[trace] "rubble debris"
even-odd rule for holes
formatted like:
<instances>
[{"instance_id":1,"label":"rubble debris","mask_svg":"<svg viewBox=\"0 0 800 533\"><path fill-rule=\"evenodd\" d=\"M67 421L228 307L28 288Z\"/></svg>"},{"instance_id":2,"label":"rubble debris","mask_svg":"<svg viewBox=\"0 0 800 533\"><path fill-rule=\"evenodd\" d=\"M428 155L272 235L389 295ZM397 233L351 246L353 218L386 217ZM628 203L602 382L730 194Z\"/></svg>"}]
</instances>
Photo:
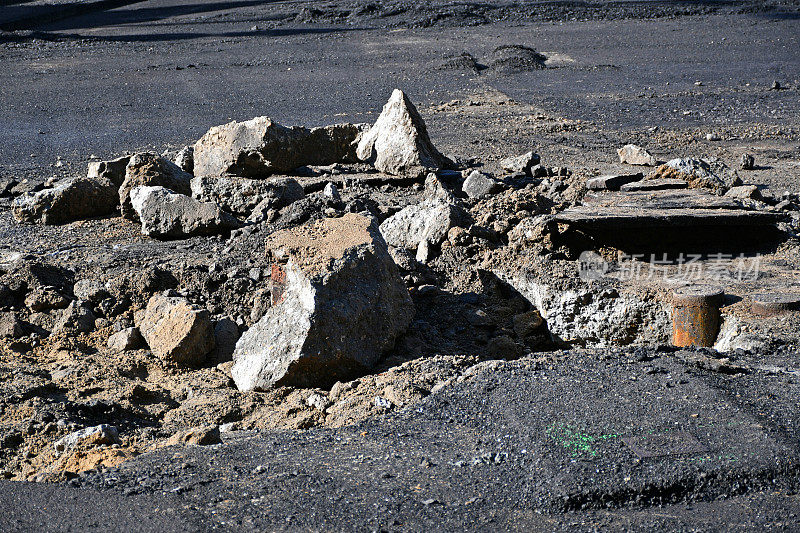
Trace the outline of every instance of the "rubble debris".
<instances>
[{"instance_id":1,"label":"rubble debris","mask_svg":"<svg viewBox=\"0 0 800 533\"><path fill-rule=\"evenodd\" d=\"M120 187L125 179L126 172L126 168L130 160L130 156L124 156L108 161L93 161L88 164L87 179L107 179L113 183L116 187Z\"/></svg>"},{"instance_id":2,"label":"rubble debris","mask_svg":"<svg viewBox=\"0 0 800 533\"><path fill-rule=\"evenodd\" d=\"M340 124L310 129L298 126L285 127L262 115L244 122L235 122L213 127L194 145L194 175L211 177L232 176L251 178L265 178L275 174L288 173L301 166L356 162L355 145L366 127L358 124Z\"/></svg>"},{"instance_id":3,"label":"rubble debris","mask_svg":"<svg viewBox=\"0 0 800 533\"><path fill-rule=\"evenodd\" d=\"M421 247L438 246L447 238L448 232L451 228L460 224L466 216L462 209L455 205L448 203L429 200L419 204L408 206L384 221L380 226L380 231L383 237L390 246L400 247L416 252Z\"/></svg>"},{"instance_id":4,"label":"rubble debris","mask_svg":"<svg viewBox=\"0 0 800 533\"><path fill-rule=\"evenodd\" d=\"M176 239L199 235L210 235L227 232L240 226L239 221L212 202L201 202L183 194L177 194L163 187L157 186L140 186L133 189L130 194L131 205L141 220L143 234L160 239Z\"/></svg>"},{"instance_id":5,"label":"rubble debris","mask_svg":"<svg viewBox=\"0 0 800 533\"><path fill-rule=\"evenodd\" d=\"M77 220L106 215L113 213L118 205L117 189L112 182L104 178L72 178L59 183L55 187L21 195L14 200L12 207L13 215L17 222L26 223L36 222L47 225L54 225L63 224Z\"/></svg>"},{"instance_id":6,"label":"rubble debris","mask_svg":"<svg viewBox=\"0 0 800 533\"><path fill-rule=\"evenodd\" d=\"M588 190L601 190L618 191L622 186L642 180L644 176L642 173L637 173L633 174L611 174L595 177L588 180L586 184Z\"/></svg>"},{"instance_id":7,"label":"rubble debris","mask_svg":"<svg viewBox=\"0 0 800 533\"><path fill-rule=\"evenodd\" d=\"M235 177L226 177L196 176L191 181L192 197L198 200L217 204L224 210L235 215L246 217L250 216L258 206L258 210L281 209L304 197L303 188L296 179L285 177L281 178L255 179Z\"/></svg>"},{"instance_id":8,"label":"rubble debris","mask_svg":"<svg viewBox=\"0 0 800 533\"><path fill-rule=\"evenodd\" d=\"M388 174L415 177L422 176L432 171L451 167L453 163L435 148L429 137L425 123L413 104L401 90L395 89L374 125L360 138L357 148L357 155L360 160L370 163L379 171Z\"/></svg>"},{"instance_id":9,"label":"rubble debris","mask_svg":"<svg viewBox=\"0 0 800 533\"><path fill-rule=\"evenodd\" d=\"M69 305L71 300L54 287L50 286L41 286L33 289L26 297L24 303L30 310L35 312L46 311L53 309L64 309Z\"/></svg>"},{"instance_id":10,"label":"rubble debris","mask_svg":"<svg viewBox=\"0 0 800 533\"><path fill-rule=\"evenodd\" d=\"M267 238L267 245L278 262L274 267L272 279L279 295L276 302L256 324L242 335L236 346L231 374L239 390L267 389L282 385L325 387L371 368L385 351L393 346L395 339L410 323L414 313L414 307L375 223L367 217L349 213L340 218L330 218L274 233Z\"/></svg>"},{"instance_id":11,"label":"rubble debris","mask_svg":"<svg viewBox=\"0 0 800 533\"><path fill-rule=\"evenodd\" d=\"M138 325L140 332L153 354L161 359L192 366L201 365L215 346L214 331L208 311L192 304L182 297L157 294L150 299Z\"/></svg>"},{"instance_id":12,"label":"rubble debris","mask_svg":"<svg viewBox=\"0 0 800 533\"><path fill-rule=\"evenodd\" d=\"M500 191L504 188L503 184L485 173L475 170L469 174L462 184L462 190L469 198L476 199L480 199L485 198Z\"/></svg>"},{"instance_id":13,"label":"rubble debris","mask_svg":"<svg viewBox=\"0 0 800 533\"><path fill-rule=\"evenodd\" d=\"M138 216L131 203L130 194L134 188L144 186L160 186L180 194L191 194L190 182L193 176L182 170L171 161L149 152L132 155L125 170L125 179L119 189L119 202L122 216L130 220L139 220Z\"/></svg>"},{"instance_id":14,"label":"rubble debris","mask_svg":"<svg viewBox=\"0 0 800 533\"><path fill-rule=\"evenodd\" d=\"M645 166L655 166L657 161L648 151L641 147L633 144L628 144L617 150L620 162L627 164Z\"/></svg>"},{"instance_id":15,"label":"rubble debris","mask_svg":"<svg viewBox=\"0 0 800 533\"><path fill-rule=\"evenodd\" d=\"M722 194L729 189L742 184L741 180L735 172L722 162L716 159L676 158L659 167L648 179L681 179L687 182L690 188L703 188L711 190L718 194Z\"/></svg>"},{"instance_id":16,"label":"rubble debris","mask_svg":"<svg viewBox=\"0 0 800 533\"><path fill-rule=\"evenodd\" d=\"M523 173L528 176L533 176L533 168L540 164L540 156L532 151L527 152L527 153L517 156L507 158L500 161L500 165L503 170L510 173Z\"/></svg>"}]
</instances>

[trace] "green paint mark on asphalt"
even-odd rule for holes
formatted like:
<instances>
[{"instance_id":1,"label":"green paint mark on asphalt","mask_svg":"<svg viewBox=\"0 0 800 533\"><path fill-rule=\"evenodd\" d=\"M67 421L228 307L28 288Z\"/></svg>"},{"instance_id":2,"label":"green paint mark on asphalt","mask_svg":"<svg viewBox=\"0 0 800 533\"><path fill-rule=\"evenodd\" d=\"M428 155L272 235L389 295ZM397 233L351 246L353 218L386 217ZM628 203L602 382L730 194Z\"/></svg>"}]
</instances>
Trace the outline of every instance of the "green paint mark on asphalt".
<instances>
[{"instance_id":1,"label":"green paint mark on asphalt","mask_svg":"<svg viewBox=\"0 0 800 533\"><path fill-rule=\"evenodd\" d=\"M554 423L546 429L546 433L551 439L561 446L569 450L573 457L589 456L596 457L598 453L592 445L600 441L619 437L619 435L611 434L592 435L580 429L573 425L561 423Z\"/></svg>"}]
</instances>

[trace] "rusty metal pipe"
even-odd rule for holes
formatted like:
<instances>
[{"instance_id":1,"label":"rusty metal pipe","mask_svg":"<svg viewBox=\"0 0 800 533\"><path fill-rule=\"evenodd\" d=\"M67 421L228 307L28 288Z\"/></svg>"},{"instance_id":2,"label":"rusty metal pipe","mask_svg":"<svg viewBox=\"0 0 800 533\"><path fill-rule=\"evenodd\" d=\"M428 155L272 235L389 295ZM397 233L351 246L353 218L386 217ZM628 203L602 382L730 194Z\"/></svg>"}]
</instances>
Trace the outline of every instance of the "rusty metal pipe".
<instances>
[{"instance_id":1,"label":"rusty metal pipe","mask_svg":"<svg viewBox=\"0 0 800 533\"><path fill-rule=\"evenodd\" d=\"M690 346L705 347L712 347L719 333L721 319L720 308L724 300L724 291L718 287L706 285L690 285L674 290L672 301L673 344L678 347L686 347Z\"/></svg>"}]
</instances>

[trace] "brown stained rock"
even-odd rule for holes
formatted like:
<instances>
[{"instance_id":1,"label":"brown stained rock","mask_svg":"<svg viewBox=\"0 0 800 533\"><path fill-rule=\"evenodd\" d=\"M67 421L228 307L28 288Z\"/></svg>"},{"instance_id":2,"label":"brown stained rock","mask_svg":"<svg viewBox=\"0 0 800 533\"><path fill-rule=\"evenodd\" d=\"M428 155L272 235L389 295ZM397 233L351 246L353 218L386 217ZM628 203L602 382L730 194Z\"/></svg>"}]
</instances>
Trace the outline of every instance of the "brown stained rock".
<instances>
[{"instance_id":1,"label":"brown stained rock","mask_svg":"<svg viewBox=\"0 0 800 533\"><path fill-rule=\"evenodd\" d=\"M364 372L374 365L385 351L392 347L396 338L409 325L415 309L375 222L361 215L348 214L341 218L324 219L295 228L274 233L267 238L267 249L272 251L273 258L282 263L272 277L281 281L272 291L275 301L260 321L243 334L236 346L232 376L239 390L268 389L277 385L308 386L328 386L341 379Z\"/></svg>"},{"instance_id":2,"label":"brown stained rock","mask_svg":"<svg viewBox=\"0 0 800 533\"><path fill-rule=\"evenodd\" d=\"M139 324L139 330L153 353L159 358L187 365L200 365L205 361L208 354L214 347L214 330L207 311L191 304L185 298L160 295L155 295L150 299Z\"/></svg>"},{"instance_id":3,"label":"brown stained rock","mask_svg":"<svg viewBox=\"0 0 800 533\"><path fill-rule=\"evenodd\" d=\"M413 104L401 90L395 89L376 122L362 138L358 144L357 155L360 160L371 163L377 170L388 174L418 177L436 170L451 167L453 163L440 153L433 145L429 137L425 123Z\"/></svg>"},{"instance_id":4,"label":"brown stained rock","mask_svg":"<svg viewBox=\"0 0 800 533\"><path fill-rule=\"evenodd\" d=\"M654 173L650 175L647 179L667 179L682 180L686 182L690 188L701 188L710 190L718 194L723 194L729 189L742 183L736 172L717 159L703 159L685 158L683 159L673 159L657 168Z\"/></svg>"}]
</instances>

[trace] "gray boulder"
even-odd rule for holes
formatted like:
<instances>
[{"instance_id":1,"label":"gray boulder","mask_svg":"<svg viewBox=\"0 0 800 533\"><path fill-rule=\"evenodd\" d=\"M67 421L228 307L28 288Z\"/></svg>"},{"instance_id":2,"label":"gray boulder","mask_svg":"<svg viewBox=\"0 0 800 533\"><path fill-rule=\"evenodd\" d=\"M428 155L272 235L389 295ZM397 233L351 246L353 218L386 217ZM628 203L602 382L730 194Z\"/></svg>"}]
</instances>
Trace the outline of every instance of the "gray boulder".
<instances>
[{"instance_id":1,"label":"gray boulder","mask_svg":"<svg viewBox=\"0 0 800 533\"><path fill-rule=\"evenodd\" d=\"M140 333L154 355L161 359L188 365L199 365L205 362L207 355L215 348L214 330L208 311L192 304L182 297L157 294L150 299L138 325Z\"/></svg>"},{"instance_id":2,"label":"gray boulder","mask_svg":"<svg viewBox=\"0 0 800 533\"><path fill-rule=\"evenodd\" d=\"M12 313L8 312L6 313L0 313L0 338L6 337L9 338L17 338L23 336L25 332L24 324Z\"/></svg>"},{"instance_id":3,"label":"gray boulder","mask_svg":"<svg viewBox=\"0 0 800 533\"><path fill-rule=\"evenodd\" d=\"M483 199L502 190L504 185L490 176L476 170L467 177L462 185L462 190L469 198L476 199Z\"/></svg>"},{"instance_id":4,"label":"gray boulder","mask_svg":"<svg viewBox=\"0 0 800 533\"><path fill-rule=\"evenodd\" d=\"M346 381L373 366L411 322L414 314L414 307L377 227L371 219L348 212L344 217L319 220L302 226L274 233L267 237L267 247L281 266L273 268L272 295L275 303L255 325L241 336L233 356L232 376L239 390L267 389L274 386L327 387L338 381Z\"/></svg>"},{"instance_id":5,"label":"gray boulder","mask_svg":"<svg viewBox=\"0 0 800 533\"><path fill-rule=\"evenodd\" d=\"M355 162L355 143L366 127L360 125L342 124L310 129L302 127L285 127L266 117L258 117L244 122L233 122L211 128L194 146L194 175L199 176L236 176L254 178L264 178L273 174L286 173L304 165L327 165L339 162Z\"/></svg>"},{"instance_id":6,"label":"gray boulder","mask_svg":"<svg viewBox=\"0 0 800 533\"><path fill-rule=\"evenodd\" d=\"M440 153L433 145L429 137L425 123L413 104L401 90L395 89L376 122L363 136L358 144L357 153L358 158L373 165L377 170L388 174L415 177L424 175L431 171L452 166L452 162Z\"/></svg>"},{"instance_id":7,"label":"gray boulder","mask_svg":"<svg viewBox=\"0 0 800 533\"><path fill-rule=\"evenodd\" d=\"M532 169L540 163L540 156L532 151L527 152L527 153L517 156L504 159L500 161L500 166L504 171L512 173L523 173L528 176L532 176Z\"/></svg>"},{"instance_id":8,"label":"gray boulder","mask_svg":"<svg viewBox=\"0 0 800 533\"><path fill-rule=\"evenodd\" d=\"M142 186L159 186L167 188L176 193L191 195L191 189L190 184L192 176L170 161L153 153L142 153L132 156L126 168L125 179L119 189L119 200L122 216L131 220L138 220L138 216L131 203L130 194L134 188Z\"/></svg>"},{"instance_id":9,"label":"gray boulder","mask_svg":"<svg viewBox=\"0 0 800 533\"><path fill-rule=\"evenodd\" d=\"M144 186L133 189L130 194L132 206L141 221L143 234L160 239L174 239L200 235L211 235L226 232L241 226L236 218L222 210L215 203L201 202L183 194L177 194L163 187L154 187Z\"/></svg>"},{"instance_id":10,"label":"gray boulder","mask_svg":"<svg viewBox=\"0 0 800 533\"><path fill-rule=\"evenodd\" d=\"M462 209L450 203L432 200L428 200L419 204L408 206L384 221L380 226L380 231L383 237L390 246L396 247L418 252L422 248L420 259L426 260L429 253L429 246L438 246L446 239L450 228L457 226L463 222L466 216Z\"/></svg>"},{"instance_id":11,"label":"gray boulder","mask_svg":"<svg viewBox=\"0 0 800 533\"><path fill-rule=\"evenodd\" d=\"M92 179L104 178L109 180L117 187L121 186L126 176L126 168L130 160L130 156L123 156L113 160L107 161L89 162L88 167L87 178Z\"/></svg>"},{"instance_id":12,"label":"gray boulder","mask_svg":"<svg viewBox=\"0 0 800 533\"><path fill-rule=\"evenodd\" d=\"M253 179L237 177L225 177L197 176L191 180L192 195L195 199L215 203L228 212L245 217L249 216L260 203L263 210L274 209L280 209L304 197L304 190L298 181L292 178L285 178Z\"/></svg>"},{"instance_id":13,"label":"gray boulder","mask_svg":"<svg viewBox=\"0 0 800 533\"><path fill-rule=\"evenodd\" d=\"M112 182L104 178L73 178L61 182L52 188L22 195L15 199L12 206L12 213L17 221L23 223L37 222L48 225L62 224L73 221L98 216L108 215L114 212L118 203L117 189Z\"/></svg>"},{"instance_id":14,"label":"gray boulder","mask_svg":"<svg viewBox=\"0 0 800 533\"><path fill-rule=\"evenodd\" d=\"M620 162L633 165L653 166L657 164L656 160L648 151L643 148L633 144L628 144L617 150Z\"/></svg>"}]
</instances>

